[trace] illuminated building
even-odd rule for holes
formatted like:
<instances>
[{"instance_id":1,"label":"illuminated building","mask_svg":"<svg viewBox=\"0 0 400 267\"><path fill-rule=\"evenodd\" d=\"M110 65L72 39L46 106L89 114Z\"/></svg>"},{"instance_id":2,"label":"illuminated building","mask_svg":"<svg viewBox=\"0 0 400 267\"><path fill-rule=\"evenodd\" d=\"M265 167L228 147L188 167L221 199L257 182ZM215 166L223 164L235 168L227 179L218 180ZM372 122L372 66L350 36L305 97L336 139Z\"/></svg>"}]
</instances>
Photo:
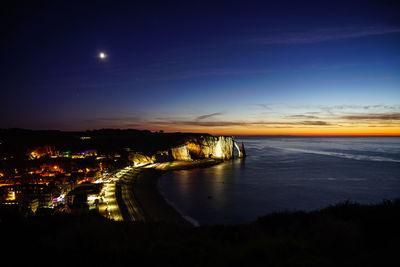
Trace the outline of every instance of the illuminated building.
<instances>
[{"instance_id":1,"label":"illuminated building","mask_svg":"<svg viewBox=\"0 0 400 267\"><path fill-rule=\"evenodd\" d=\"M71 211L71 213L78 214L83 214L89 212L89 210L97 209L99 201L102 184L81 184L67 194L65 200L67 205Z\"/></svg>"}]
</instances>

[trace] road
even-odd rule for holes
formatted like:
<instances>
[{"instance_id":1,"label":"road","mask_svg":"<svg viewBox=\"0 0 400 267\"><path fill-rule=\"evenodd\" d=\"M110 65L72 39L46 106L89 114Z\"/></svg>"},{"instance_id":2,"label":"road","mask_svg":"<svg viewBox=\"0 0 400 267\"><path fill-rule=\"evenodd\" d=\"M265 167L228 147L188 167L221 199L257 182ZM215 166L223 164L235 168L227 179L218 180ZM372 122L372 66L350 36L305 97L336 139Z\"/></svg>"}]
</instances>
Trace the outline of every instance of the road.
<instances>
[{"instance_id":1,"label":"road","mask_svg":"<svg viewBox=\"0 0 400 267\"><path fill-rule=\"evenodd\" d=\"M145 221L144 213L137 201L133 193L132 186L134 186L134 180L136 176L140 172L140 168L133 168L124 174L116 183L116 194L119 205L124 221Z\"/></svg>"},{"instance_id":2,"label":"road","mask_svg":"<svg viewBox=\"0 0 400 267\"><path fill-rule=\"evenodd\" d=\"M101 194L102 203L99 208L100 214L108 218L118 221L144 221L145 219L144 213L137 202L133 193L132 187L136 176L140 172L140 168L128 166L116 172L104 185Z\"/></svg>"},{"instance_id":3,"label":"road","mask_svg":"<svg viewBox=\"0 0 400 267\"><path fill-rule=\"evenodd\" d=\"M117 184L121 177L134 168L128 166L124 168L119 170L111 176L108 182L104 183L101 193L100 192L101 198L101 204L99 208L99 212L104 216L111 219L118 221L123 221L123 216L117 200L117 192L119 188Z\"/></svg>"},{"instance_id":4,"label":"road","mask_svg":"<svg viewBox=\"0 0 400 267\"><path fill-rule=\"evenodd\" d=\"M115 188L116 190L115 182L111 181L109 183L105 183L102 190L101 195L102 193L102 202L100 206L100 214L104 215L104 216L117 221L121 221L123 219L115 196Z\"/></svg>"}]
</instances>

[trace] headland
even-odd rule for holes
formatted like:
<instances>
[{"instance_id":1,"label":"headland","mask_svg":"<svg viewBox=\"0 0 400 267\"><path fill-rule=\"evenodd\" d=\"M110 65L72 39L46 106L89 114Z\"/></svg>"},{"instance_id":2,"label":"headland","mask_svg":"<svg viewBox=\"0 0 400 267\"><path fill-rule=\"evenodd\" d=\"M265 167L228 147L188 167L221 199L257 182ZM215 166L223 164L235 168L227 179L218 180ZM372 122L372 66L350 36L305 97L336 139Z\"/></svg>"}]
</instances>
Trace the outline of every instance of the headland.
<instances>
[{"instance_id":1,"label":"headland","mask_svg":"<svg viewBox=\"0 0 400 267\"><path fill-rule=\"evenodd\" d=\"M241 158L242 152L232 136L214 136L202 133L169 133L127 129L106 129L70 132L53 130L0 129L0 206L24 216L34 216L40 213L64 213L85 214L98 211L108 217L118 220L134 221L139 220L152 221L156 220L177 221L177 216L164 214L173 214L162 199L157 190L157 177L165 171L208 166L233 158L235 149L239 150L236 154ZM127 166L131 166L138 169L123 181L115 175ZM119 195L119 203L113 195ZM136 168L145 164L147 168ZM128 203L123 203L122 198L126 199ZM133 211L128 214L127 209ZM99 185L104 185L102 190ZM120 205L122 210L117 210ZM156 206L160 211L156 212Z\"/></svg>"}]
</instances>

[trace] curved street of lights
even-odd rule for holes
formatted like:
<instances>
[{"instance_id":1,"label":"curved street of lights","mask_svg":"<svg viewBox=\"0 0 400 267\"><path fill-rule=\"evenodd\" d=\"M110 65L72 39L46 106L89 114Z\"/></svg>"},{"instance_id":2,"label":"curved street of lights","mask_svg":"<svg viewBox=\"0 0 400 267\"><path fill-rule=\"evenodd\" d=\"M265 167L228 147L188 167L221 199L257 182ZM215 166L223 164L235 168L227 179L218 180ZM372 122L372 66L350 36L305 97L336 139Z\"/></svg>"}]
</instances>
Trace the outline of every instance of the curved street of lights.
<instances>
[{"instance_id":1,"label":"curved street of lights","mask_svg":"<svg viewBox=\"0 0 400 267\"><path fill-rule=\"evenodd\" d=\"M118 221L122 221L123 219L120 209L117 202L116 195L116 184L125 173L133 169L133 168L129 166L120 170L114 175L110 178L108 182L104 183L104 185L100 193L102 201L102 207L99 212L104 216L113 220Z\"/></svg>"}]
</instances>

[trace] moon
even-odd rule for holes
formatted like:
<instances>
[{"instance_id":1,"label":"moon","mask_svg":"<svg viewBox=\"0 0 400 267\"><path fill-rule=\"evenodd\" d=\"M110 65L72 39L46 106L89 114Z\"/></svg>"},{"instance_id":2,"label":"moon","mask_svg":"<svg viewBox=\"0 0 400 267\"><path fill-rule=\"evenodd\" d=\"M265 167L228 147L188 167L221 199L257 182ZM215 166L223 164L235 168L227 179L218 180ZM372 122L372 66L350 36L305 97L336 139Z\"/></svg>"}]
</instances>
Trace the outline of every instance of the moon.
<instances>
[{"instance_id":1,"label":"moon","mask_svg":"<svg viewBox=\"0 0 400 267\"><path fill-rule=\"evenodd\" d=\"M99 54L99 58L101 59L105 59L107 56L104 52L100 52Z\"/></svg>"}]
</instances>

